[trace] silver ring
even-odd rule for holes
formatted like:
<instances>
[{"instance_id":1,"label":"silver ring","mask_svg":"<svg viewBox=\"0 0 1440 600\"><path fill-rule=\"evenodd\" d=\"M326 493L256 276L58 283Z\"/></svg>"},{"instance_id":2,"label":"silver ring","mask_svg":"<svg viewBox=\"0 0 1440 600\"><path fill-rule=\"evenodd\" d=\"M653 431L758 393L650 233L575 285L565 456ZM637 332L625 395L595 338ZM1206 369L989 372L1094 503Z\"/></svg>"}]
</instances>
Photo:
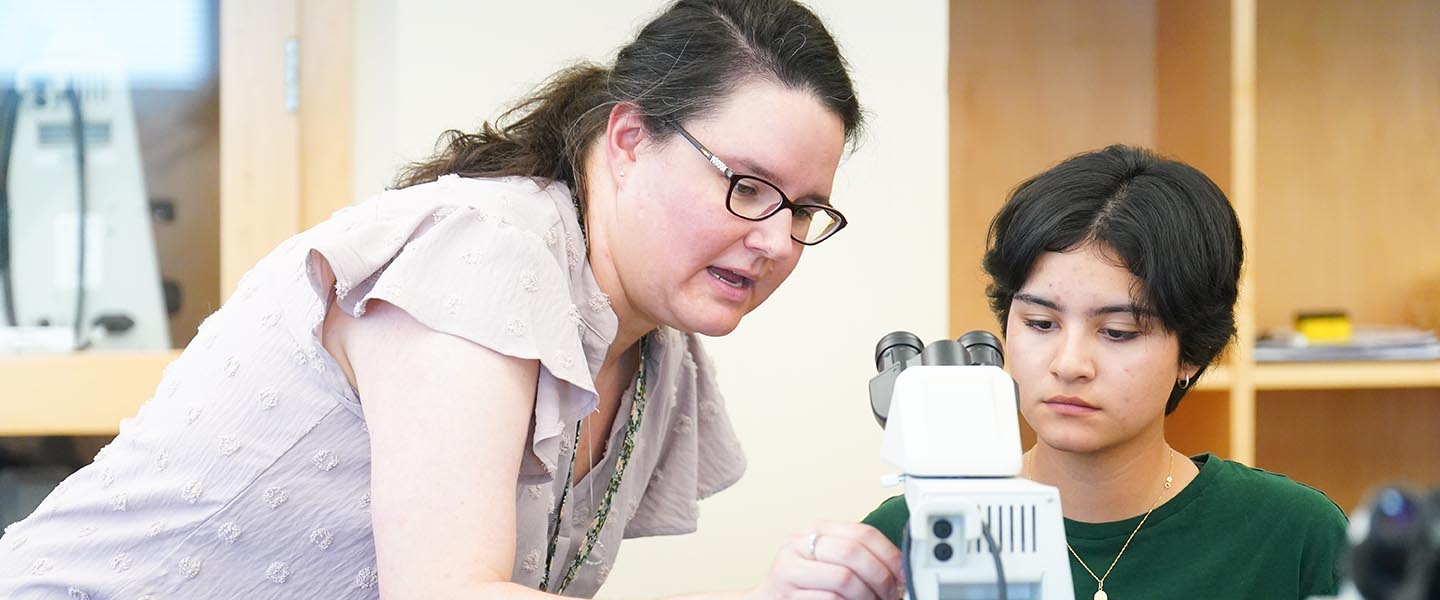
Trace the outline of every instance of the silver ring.
<instances>
[{"instance_id":1,"label":"silver ring","mask_svg":"<svg viewBox=\"0 0 1440 600\"><path fill-rule=\"evenodd\" d=\"M816 560L816 551L818 540L820 536L819 532L812 532L808 539L807 554L806 558L810 560Z\"/></svg>"}]
</instances>

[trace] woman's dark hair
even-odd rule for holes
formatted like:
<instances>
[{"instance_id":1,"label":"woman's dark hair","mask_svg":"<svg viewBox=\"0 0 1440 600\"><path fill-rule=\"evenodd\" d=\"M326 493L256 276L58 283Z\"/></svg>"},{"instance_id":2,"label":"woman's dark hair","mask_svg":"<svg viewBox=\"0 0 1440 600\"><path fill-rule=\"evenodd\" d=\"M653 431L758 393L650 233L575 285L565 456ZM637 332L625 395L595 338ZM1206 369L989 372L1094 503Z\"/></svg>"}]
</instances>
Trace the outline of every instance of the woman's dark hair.
<instances>
[{"instance_id":1,"label":"woman's dark hair","mask_svg":"<svg viewBox=\"0 0 1440 600\"><path fill-rule=\"evenodd\" d=\"M991 307L1005 330L1012 299L1026 281L1036 260L1045 252L1064 252L1092 242L1104 245L1138 280L1140 289L1131 291L1137 307L1158 319L1165 328L1178 336L1180 362L1200 368L1197 379L1222 351L1236 332L1234 312L1244 252L1237 216L1222 191L1205 174L1181 162L1165 159L1143 149L1117 145L1071 158L1017 186L990 226L983 266L992 280L987 289ZM1170 395L1164 414L1172 413L1187 390L1176 384Z\"/></svg>"},{"instance_id":2,"label":"woman's dark hair","mask_svg":"<svg viewBox=\"0 0 1440 600\"><path fill-rule=\"evenodd\" d=\"M842 120L847 142L854 142L863 117L841 51L817 15L794 0L678 0L648 23L631 43L620 50L611 69L584 62L555 74L539 89L503 114L494 124L484 123L478 132L445 131L437 145L439 152L430 159L409 165L397 176L396 187L414 186L453 172L465 177L532 176L563 182L584 199L583 163L588 146L606 129L610 108L620 101L638 106L648 130L656 136L672 133L675 125L716 110L739 84L757 79L812 93Z\"/></svg>"}]
</instances>

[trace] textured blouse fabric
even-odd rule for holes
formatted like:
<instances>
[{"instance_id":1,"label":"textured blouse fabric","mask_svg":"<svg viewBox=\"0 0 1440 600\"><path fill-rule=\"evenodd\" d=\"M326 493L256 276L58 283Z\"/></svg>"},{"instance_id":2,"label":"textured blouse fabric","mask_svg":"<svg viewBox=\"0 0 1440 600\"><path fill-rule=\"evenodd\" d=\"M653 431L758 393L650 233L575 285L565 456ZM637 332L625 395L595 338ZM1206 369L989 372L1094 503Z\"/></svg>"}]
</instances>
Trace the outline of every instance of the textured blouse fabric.
<instances>
[{"instance_id":1,"label":"textured blouse fabric","mask_svg":"<svg viewBox=\"0 0 1440 600\"><path fill-rule=\"evenodd\" d=\"M94 462L63 482L30 517L8 527L0 541L0 598L154 600L184 598L379 598L370 513L370 448L362 401L320 342L320 328L331 301L361 319L371 299L394 303L424 325L508 355L541 362L534 416L516 487L517 545L511 581L537 588L543 578L551 525L573 452L575 423L597 405L594 380L618 322L589 269L568 188L559 184L543 185L527 178L469 179L449 175L435 182L384 193L284 242L244 277L234 296L202 325L195 339L165 372L156 393ZM602 535L565 594L592 597L608 575L623 538L684 533L695 530L699 500L735 483L745 463L716 387L714 370L697 337L663 327L652 333L647 364L647 407L633 454ZM615 452L607 452L564 501L550 581L559 581L581 545L614 468ZM619 449L633 390L626 390L608 447ZM411 410L426 410L425 373L415 373ZM322 260L336 276L333 288L322 277ZM476 389L473 401L486 402L486 390Z\"/></svg>"}]
</instances>

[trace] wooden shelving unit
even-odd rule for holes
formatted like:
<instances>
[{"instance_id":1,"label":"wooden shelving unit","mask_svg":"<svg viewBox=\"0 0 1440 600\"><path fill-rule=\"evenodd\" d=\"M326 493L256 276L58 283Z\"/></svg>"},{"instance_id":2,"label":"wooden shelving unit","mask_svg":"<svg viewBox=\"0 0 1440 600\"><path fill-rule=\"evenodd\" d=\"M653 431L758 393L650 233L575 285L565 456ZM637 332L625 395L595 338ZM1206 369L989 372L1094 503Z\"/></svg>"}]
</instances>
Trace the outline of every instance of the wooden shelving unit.
<instances>
[{"instance_id":1,"label":"wooden shelving unit","mask_svg":"<svg viewBox=\"0 0 1440 600\"><path fill-rule=\"evenodd\" d=\"M1194 390L1200 392L1208 392L1227 391L1230 387L1233 379L1229 367L1225 365L1218 365L1209 370L1196 384Z\"/></svg>"},{"instance_id":2,"label":"wooden shelving unit","mask_svg":"<svg viewBox=\"0 0 1440 600\"><path fill-rule=\"evenodd\" d=\"M0 405L0 436L59 435L113 435L122 419L133 415L141 404L152 395L165 366L178 357L178 352L155 353L93 353L20 356L0 358L0 380L4 392Z\"/></svg>"},{"instance_id":3,"label":"wooden shelving unit","mask_svg":"<svg viewBox=\"0 0 1440 600\"><path fill-rule=\"evenodd\" d=\"M1364 389L1369 390L1399 388L1440 388L1440 362L1431 361L1399 362L1280 363L1258 364L1253 375L1254 386L1261 391L1296 390L1347 390Z\"/></svg>"},{"instance_id":4,"label":"wooden shelving unit","mask_svg":"<svg viewBox=\"0 0 1440 600\"><path fill-rule=\"evenodd\" d=\"M1015 184L1070 155L1119 142L1150 147L1199 167L1224 187L1243 224L1248 255L1237 312L1238 340L1221 368L1207 375L1166 424L1171 441L1187 452L1211 451L1318 486L1348 510L1373 486L1391 480L1440 483L1440 362L1255 363L1251 346L1258 331L1285 325L1301 309L1343 307L1360 324L1402 323L1434 328L1440 319L1439 172L1429 167L1440 160L1440 91L1432 82L1440 67L1440 12L1423 0L1348 1L1344 0L1108 0L1103 2L954 0L951 4L951 329L995 328L984 299L980 261L988 222Z\"/></svg>"},{"instance_id":5,"label":"wooden shelving unit","mask_svg":"<svg viewBox=\"0 0 1440 600\"><path fill-rule=\"evenodd\" d=\"M220 3L221 154L220 233L221 299L229 296L242 274L284 239L319 222L351 201L353 5L343 0L266 0ZM86 353L0 357L0 436L41 435L114 435L121 419L130 416L154 391L164 367L178 355L179 350L144 354ZM296 40L298 51L297 107L287 107L286 47Z\"/></svg>"}]
</instances>

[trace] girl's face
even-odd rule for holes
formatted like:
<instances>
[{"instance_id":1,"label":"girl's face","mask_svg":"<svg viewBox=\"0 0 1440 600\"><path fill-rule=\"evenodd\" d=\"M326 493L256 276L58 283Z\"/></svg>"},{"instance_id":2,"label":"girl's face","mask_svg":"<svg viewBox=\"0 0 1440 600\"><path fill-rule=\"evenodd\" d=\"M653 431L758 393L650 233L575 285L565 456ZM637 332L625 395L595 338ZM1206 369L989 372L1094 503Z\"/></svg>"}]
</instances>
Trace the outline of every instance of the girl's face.
<instances>
[{"instance_id":1,"label":"girl's face","mask_svg":"<svg viewBox=\"0 0 1440 600\"><path fill-rule=\"evenodd\" d=\"M1147 433L1163 436L1164 409L1175 382L1196 370L1180 364L1178 339L1152 315L1137 312L1134 295L1140 284L1106 245L1087 244L1065 252L1046 252L1039 257L1024 285L1012 300L1007 325L1009 369L1019 386L1021 412L1042 443L1065 452L1092 453L1120 446Z\"/></svg>"},{"instance_id":2,"label":"girl's face","mask_svg":"<svg viewBox=\"0 0 1440 600\"><path fill-rule=\"evenodd\" d=\"M629 173L618 181L614 231L608 244L616 274L631 308L650 321L714 337L733 331L743 316L763 303L794 270L805 246L791 239L792 213L786 209L761 222L748 221L731 214L725 206L730 181L693 146L677 134L639 144ZM682 124L688 132L738 174L758 176L777 185L795 203L827 203L844 146L844 123L811 93L756 80L739 86L712 117Z\"/></svg>"}]
</instances>

